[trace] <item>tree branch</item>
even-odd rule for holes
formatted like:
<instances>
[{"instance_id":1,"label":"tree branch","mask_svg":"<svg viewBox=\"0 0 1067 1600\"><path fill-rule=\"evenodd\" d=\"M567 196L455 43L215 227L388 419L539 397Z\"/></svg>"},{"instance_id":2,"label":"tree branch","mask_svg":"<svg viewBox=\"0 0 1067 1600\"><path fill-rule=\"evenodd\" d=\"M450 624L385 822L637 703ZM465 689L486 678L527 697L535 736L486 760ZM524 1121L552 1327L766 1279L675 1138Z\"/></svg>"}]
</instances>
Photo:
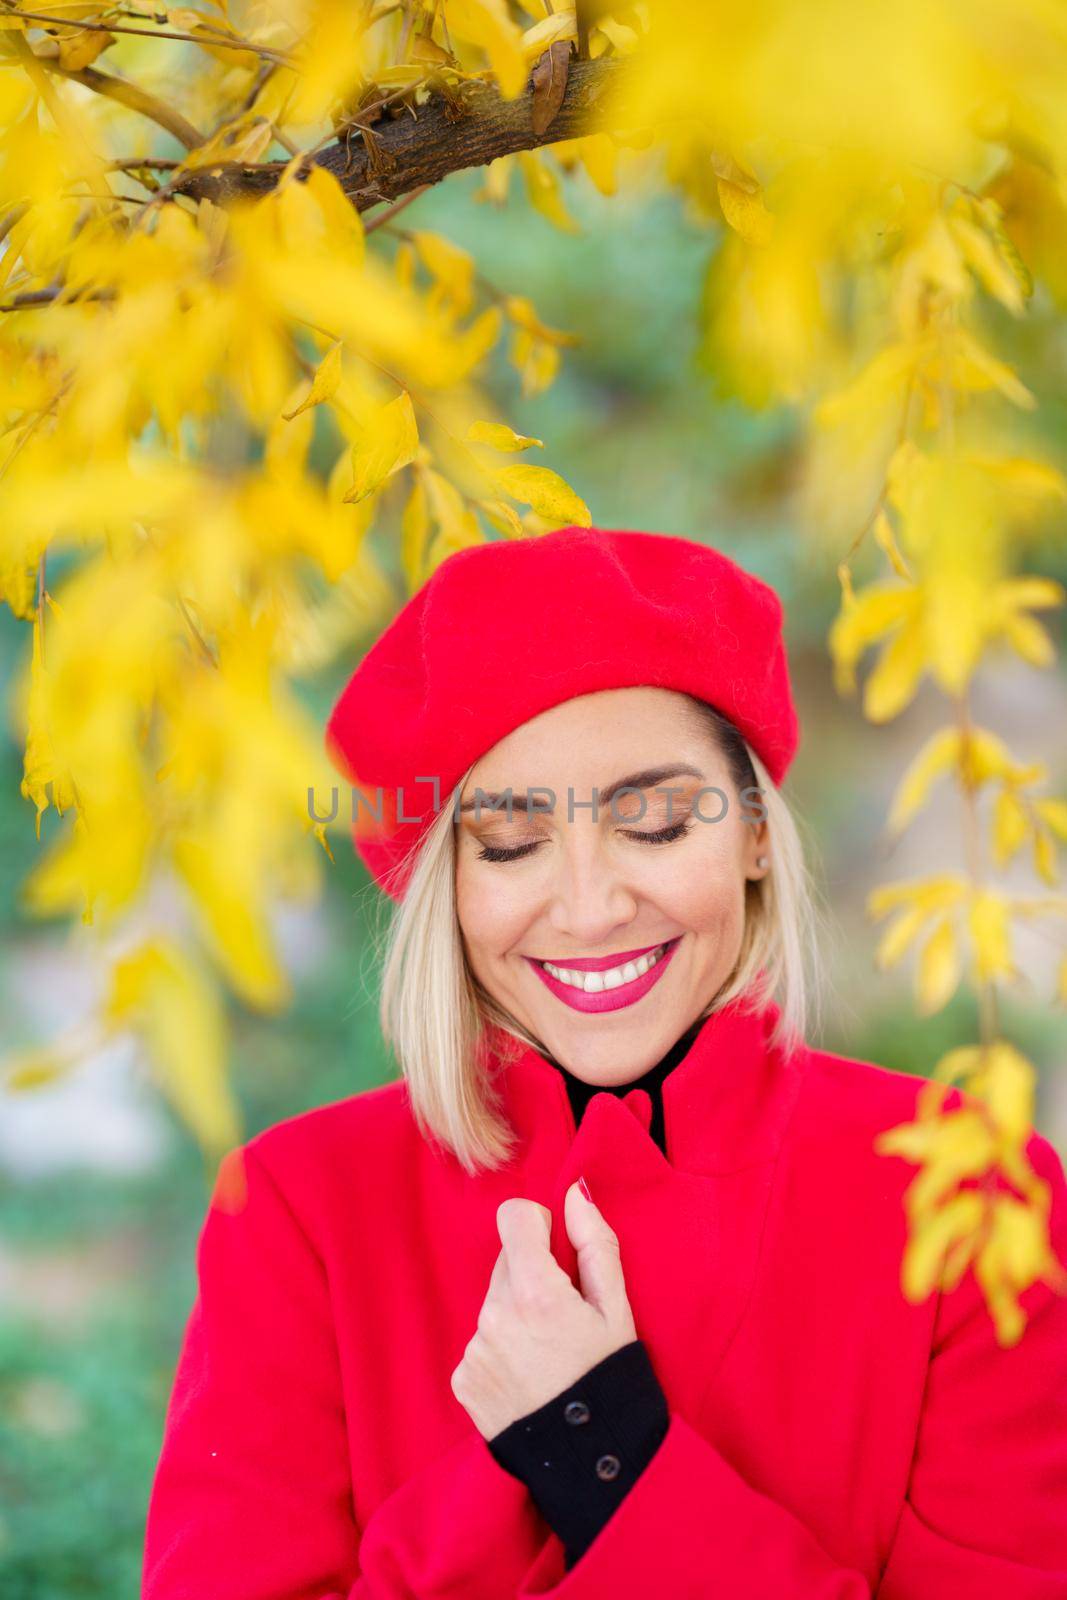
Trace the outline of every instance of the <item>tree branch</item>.
<instances>
[{"instance_id":1,"label":"tree branch","mask_svg":"<svg viewBox=\"0 0 1067 1600\"><path fill-rule=\"evenodd\" d=\"M334 173L359 212L385 200L393 200L415 188L435 184L454 171L483 166L501 156L594 132L603 101L625 81L629 63L609 57L590 61L571 60L566 92L558 111L543 133L535 133L532 120L533 94L529 83L523 95L506 102L494 86L483 82L464 82L456 95L433 94L425 104L404 108L397 118L376 122L370 142L354 133L309 159ZM174 188L174 193L221 203L240 196L259 197L273 190L286 163L274 162L254 166L223 162L187 173Z\"/></svg>"},{"instance_id":2,"label":"tree branch","mask_svg":"<svg viewBox=\"0 0 1067 1600\"><path fill-rule=\"evenodd\" d=\"M129 109L146 117L171 134L190 151L204 144L206 137L176 110L146 92L130 81L105 74L90 66L78 71L62 67L58 60L34 56L37 65L47 71L79 83L97 93L123 104Z\"/></svg>"}]
</instances>

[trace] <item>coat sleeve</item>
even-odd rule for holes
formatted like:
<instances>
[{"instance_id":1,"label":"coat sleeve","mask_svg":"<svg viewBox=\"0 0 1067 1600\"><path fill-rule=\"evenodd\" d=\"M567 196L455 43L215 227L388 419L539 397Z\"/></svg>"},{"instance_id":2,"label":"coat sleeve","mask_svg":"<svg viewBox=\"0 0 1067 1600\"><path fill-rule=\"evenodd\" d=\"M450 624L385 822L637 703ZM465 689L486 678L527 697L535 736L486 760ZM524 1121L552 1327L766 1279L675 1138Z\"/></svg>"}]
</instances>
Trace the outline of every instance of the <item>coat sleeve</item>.
<instances>
[{"instance_id":1,"label":"coat sleeve","mask_svg":"<svg viewBox=\"0 0 1067 1600\"><path fill-rule=\"evenodd\" d=\"M500 1600L515 1588L548 1534L525 1487L496 1463L472 1423L470 1435L425 1465L383 1501L361 1529L353 1505L346 1415L327 1274L321 1258L253 1143L231 1151L222 1164L197 1244L197 1292L186 1326L149 1499L143 1553L141 1600L416 1600L447 1595L464 1600Z\"/></svg>"},{"instance_id":2,"label":"coat sleeve","mask_svg":"<svg viewBox=\"0 0 1067 1600\"><path fill-rule=\"evenodd\" d=\"M1007 1348L997 1344L993 1322L971 1271L940 1304L909 1486L879 1590L879 1600L913 1600L917 1596L957 1593L974 1600L1067 1600L1067 1295L1043 1281L1029 1287L1020 1300L1029 1317L1020 1342ZM1049 1185L1051 1246L1062 1267L1067 1265L1067 1184L1061 1159L1048 1141L1033 1133L1026 1150L1036 1173Z\"/></svg>"}]
</instances>

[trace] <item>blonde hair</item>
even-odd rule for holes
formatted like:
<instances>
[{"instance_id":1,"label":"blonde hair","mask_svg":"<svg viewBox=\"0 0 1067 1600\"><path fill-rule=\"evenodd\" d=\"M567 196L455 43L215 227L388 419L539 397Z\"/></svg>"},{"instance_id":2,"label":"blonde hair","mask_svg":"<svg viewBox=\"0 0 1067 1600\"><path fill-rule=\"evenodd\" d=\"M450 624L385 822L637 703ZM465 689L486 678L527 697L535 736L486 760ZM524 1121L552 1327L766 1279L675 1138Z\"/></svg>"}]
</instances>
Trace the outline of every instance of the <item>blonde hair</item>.
<instances>
[{"instance_id":1,"label":"blonde hair","mask_svg":"<svg viewBox=\"0 0 1067 1600\"><path fill-rule=\"evenodd\" d=\"M487 1024L495 1024L518 1043L543 1051L544 1047L491 997L469 969L456 904L456 827L451 803L443 806L418 849L404 896L375 940L382 966L380 1026L407 1082L413 1114L423 1136L450 1149L468 1173L497 1168L509 1160L516 1137L503 1112L501 1091L489 1072L485 1033ZM824 925L828 922L807 865L799 826L785 797L735 727L705 703L686 696L695 714L714 730L738 788L757 787L767 822L771 868L760 880L747 880L744 929L737 961L727 981L700 1015L704 1019L743 994L754 1008L774 999L780 1012L769 1042L788 1051L804 1042L808 1025L822 1006ZM474 769L472 765L457 786L462 790Z\"/></svg>"}]
</instances>

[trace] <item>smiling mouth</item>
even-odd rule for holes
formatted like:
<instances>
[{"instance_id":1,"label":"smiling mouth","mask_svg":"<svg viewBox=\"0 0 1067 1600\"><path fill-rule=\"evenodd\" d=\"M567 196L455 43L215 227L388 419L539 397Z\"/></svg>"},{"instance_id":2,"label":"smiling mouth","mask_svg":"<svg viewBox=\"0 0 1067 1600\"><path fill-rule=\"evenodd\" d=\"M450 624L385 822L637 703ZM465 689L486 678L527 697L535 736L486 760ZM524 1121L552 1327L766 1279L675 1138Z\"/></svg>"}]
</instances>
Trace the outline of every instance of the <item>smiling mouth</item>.
<instances>
[{"instance_id":1,"label":"smiling mouth","mask_svg":"<svg viewBox=\"0 0 1067 1600\"><path fill-rule=\"evenodd\" d=\"M585 993L599 993L619 988L641 977L659 962L667 951L677 942L676 938L652 947L638 956L615 965L586 970L555 963L545 960L536 963L559 983Z\"/></svg>"}]
</instances>

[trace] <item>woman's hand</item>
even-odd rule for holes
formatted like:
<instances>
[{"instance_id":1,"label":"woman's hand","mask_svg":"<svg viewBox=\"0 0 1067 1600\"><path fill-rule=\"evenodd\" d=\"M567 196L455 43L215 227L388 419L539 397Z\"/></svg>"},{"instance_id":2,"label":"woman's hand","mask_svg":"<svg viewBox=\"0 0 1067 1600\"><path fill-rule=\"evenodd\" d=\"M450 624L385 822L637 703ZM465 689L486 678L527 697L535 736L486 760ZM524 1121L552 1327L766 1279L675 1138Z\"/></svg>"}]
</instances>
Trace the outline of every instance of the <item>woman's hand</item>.
<instances>
[{"instance_id":1,"label":"woman's hand","mask_svg":"<svg viewBox=\"0 0 1067 1600\"><path fill-rule=\"evenodd\" d=\"M474 1335L451 1378L452 1390L486 1440L565 1389L597 1362L637 1337L623 1278L618 1239L594 1203L583 1196L577 1182L569 1187L564 1198L564 1224L577 1253L581 1289L577 1290L550 1251L551 1212L532 1200L515 1198L504 1201L497 1210L497 1225L503 1247L496 1261Z\"/></svg>"}]
</instances>

